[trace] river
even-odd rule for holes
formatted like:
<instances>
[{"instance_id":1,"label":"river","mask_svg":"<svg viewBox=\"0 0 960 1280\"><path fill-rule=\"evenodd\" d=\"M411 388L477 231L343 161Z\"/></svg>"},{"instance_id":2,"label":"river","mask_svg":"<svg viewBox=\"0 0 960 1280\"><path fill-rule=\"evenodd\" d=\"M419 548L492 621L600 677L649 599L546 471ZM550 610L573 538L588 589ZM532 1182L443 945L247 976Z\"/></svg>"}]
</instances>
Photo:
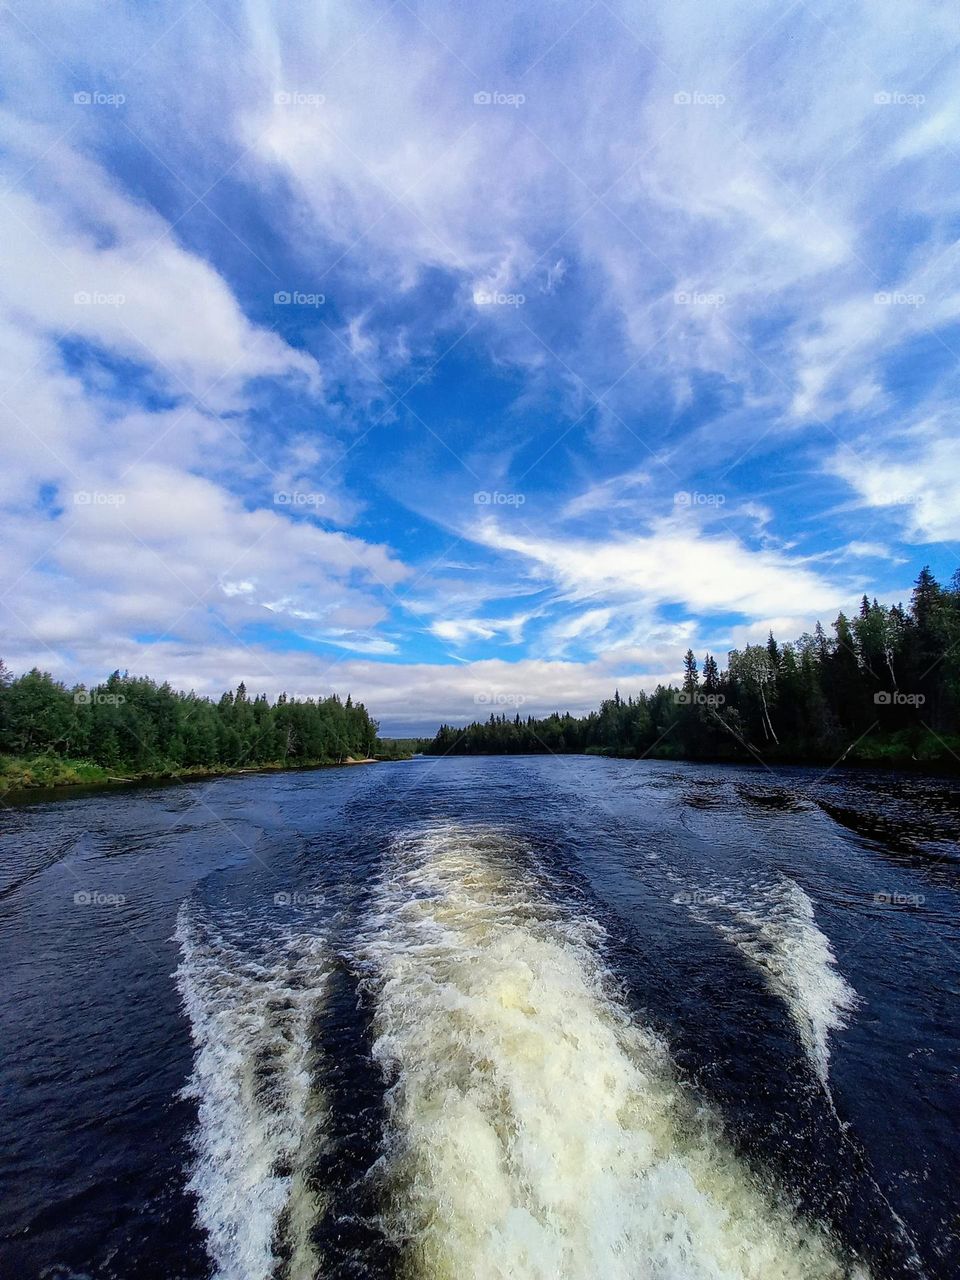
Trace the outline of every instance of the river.
<instances>
[{"instance_id":1,"label":"river","mask_svg":"<svg viewBox=\"0 0 960 1280\"><path fill-rule=\"evenodd\" d=\"M778 770L569 757L434 759L73 795L0 811L1 1275L49 1280L310 1280L314 1277L432 1277L453 1280L709 1280L960 1276L960 932L958 924L960 782L859 771Z\"/></svg>"}]
</instances>

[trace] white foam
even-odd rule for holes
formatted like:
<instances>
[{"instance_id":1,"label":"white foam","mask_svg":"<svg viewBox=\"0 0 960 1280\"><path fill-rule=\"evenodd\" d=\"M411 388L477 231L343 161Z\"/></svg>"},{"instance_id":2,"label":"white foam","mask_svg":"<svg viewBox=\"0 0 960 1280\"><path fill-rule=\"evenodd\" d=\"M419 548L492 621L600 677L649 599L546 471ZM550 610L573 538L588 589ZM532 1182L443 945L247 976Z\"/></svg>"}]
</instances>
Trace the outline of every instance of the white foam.
<instances>
[{"instance_id":1,"label":"white foam","mask_svg":"<svg viewBox=\"0 0 960 1280\"><path fill-rule=\"evenodd\" d=\"M198 1219L206 1233L218 1280L266 1280L276 1269L275 1238L283 1215L292 1259L287 1274L291 1280L310 1280L317 1270L307 1234L319 1208L305 1184L308 1161L322 1130L323 1101L313 1086L313 1065L309 1029L323 992L326 961L321 937L274 931L259 921L254 929L228 916L216 922L186 902L179 913L176 936L183 956L176 976L195 1045L194 1072L185 1093L198 1101L199 1122L194 1141L196 1160L188 1186L198 1197Z\"/></svg>"},{"instance_id":2,"label":"white foam","mask_svg":"<svg viewBox=\"0 0 960 1280\"><path fill-rule=\"evenodd\" d=\"M839 970L830 941L817 924L813 904L800 885L784 876L773 885L755 886L747 896L739 888L677 896L688 902L693 916L713 926L745 956L761 973L769 989L786 1005L812 1067L826 1089L829 1080L830 1034L845 1027L858 1002L858 995Z\"/></svg>"},{"instance_id":3,"label":"white foam","mask_svg":"<svg viewBox=\"0 0 960 1280\"><path fill-rule=\"evenodd\" d=\"M769 1196L724 1142L718 1124L679 1087L664 1043L630 1017L609 989L599 958L597 925L571 922L550 906L532 874L518 872L508 837L493 829L446 824L399 841L360 940L360 951L376 990L376 1056L394 1081L388 1096L389 1135L384 1160L392 1191L386 1227L405 1244L413 1272L440 1280L634 1280L795 1280L852 1275L824 1230L801 1222Z\"/></svg>"}]
</instances>

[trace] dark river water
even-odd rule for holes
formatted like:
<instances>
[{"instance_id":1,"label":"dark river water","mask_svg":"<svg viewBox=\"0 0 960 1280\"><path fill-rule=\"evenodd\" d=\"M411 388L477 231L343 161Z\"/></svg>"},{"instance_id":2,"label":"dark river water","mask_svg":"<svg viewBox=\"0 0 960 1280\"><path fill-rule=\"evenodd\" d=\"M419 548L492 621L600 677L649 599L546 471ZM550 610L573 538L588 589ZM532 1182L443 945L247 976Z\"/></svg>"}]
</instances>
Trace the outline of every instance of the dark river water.
<instances>
[{"instance_id":1,"label":"dark river water","mask_svg":"<svg viewBox=\"0 0 960 1280\"><path fill-rule=\"evenodd\" d=\"M429 760L82 795L0 811L1 1275L5 1278L309 1280L313 1277L442 1277L446 1280L724 1280L808 1277L960 1277L960 939L958 925L960 782L860 772L783 771L571 757Z\"/></svg>"}]
</instances>

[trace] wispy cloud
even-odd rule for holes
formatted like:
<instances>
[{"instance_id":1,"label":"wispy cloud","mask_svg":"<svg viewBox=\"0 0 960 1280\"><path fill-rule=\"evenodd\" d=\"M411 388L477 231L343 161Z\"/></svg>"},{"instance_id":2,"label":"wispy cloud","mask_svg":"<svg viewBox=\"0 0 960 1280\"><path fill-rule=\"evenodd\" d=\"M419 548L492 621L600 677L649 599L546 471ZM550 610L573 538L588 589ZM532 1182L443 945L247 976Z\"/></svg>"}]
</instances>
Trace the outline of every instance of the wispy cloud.
<instances>
[{"instance_id":1,"label":"wispy cloud","mask_svg":"<svg viewBox=\"0 0 960 1280\"><path fill-rule=\"evenodd\" d=\"M954 14L935 0L862 14L806 4L774 12L756 0L709 14L701 4L488 6L479 19L442 5L384 7L358 0L327 10L266 4L94 8L41 1L12 19L0 58L7 93L0 119L2 513L11 531L4 547L1 643L10 662L34 660L76 679L122 663L179 679L227 679L248 661L288 676L346 671L398 715L401 695L425 718L451 704L465 714L493 666L586 706L612 678L661 679L672 647L712 643L833 612L862 590L882 592L891 566L931 559L944 577L956 567L958 465L953 420L960 341L960 265L955 174L960 95Z\"/></svg>"}]
</instances>

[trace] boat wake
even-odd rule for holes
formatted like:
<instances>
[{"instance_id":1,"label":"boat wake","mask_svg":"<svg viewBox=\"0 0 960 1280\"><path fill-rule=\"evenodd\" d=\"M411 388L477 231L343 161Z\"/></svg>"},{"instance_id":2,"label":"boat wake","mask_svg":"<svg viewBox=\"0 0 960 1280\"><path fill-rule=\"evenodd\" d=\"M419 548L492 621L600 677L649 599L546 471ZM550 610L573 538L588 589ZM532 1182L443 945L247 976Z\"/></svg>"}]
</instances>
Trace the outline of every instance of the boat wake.
<instances>
[{"instance_id":1,"label":"boat wake","mask_svg":"<svg viewBox=\"0 0 960 1280\"><path fill-rule=\"evenodd\" d=\"M194 1073L184 1093L198 1102L198 1125L194 1140L196 1159L188 1187L197 1197L199 1222L206 1233L218 1280L264 1280L275 1275L279 1264L277 1238L283 1239L285 1280L312 1280L319 1264L310 1242L310 1229L320 1210L319 1198L309 1185L309 1171L323 1137L324 1099L315 1084L316 1073L310 1029L322 1003L327 967L327 945L320 935L258 921L254 930L245 916L226 913L214 922L202 908L186 902L179 912L176 936L183 954L176 978L195 1045Z\"/></svg>"},{"instance_id":2,"label":"boat wake","mask_svg":"<svg viewBox=\"0 0 960 1280\"><path fill-rule=\"evenodd\" d=\"M741 887L679 893L674 901L686 903L695 919L715 929L758 969L770 991L784 1004L795 1026L810 1065L829 1096L830 1034L844 1028L859 999L839 969L830 942L817 924L813 904L802 888L789 878L783 876L773 885L753 885L746 896Z\"/></svg>"},{"instance_id":3,"label":"boat wake","mask_svg":"<svg viewBox=\"0 0 960 1280\"><path fill-rule=\"evenodd\" d=\"M444 824L412 833L395 844L358 942L357 960L366 968L376 1004L374 1051L389 1081L384 1161L388 1192L385 1214L387 1229L406 1249L411 1271L422 1277L519 1280L663 1278L690 1280L793 1280L866 1274L850 1265L825 1229L796 1217L733 1153L714 1118L690 1098L677 1080L667 1049L658 1037L630 1016L602 965L599 926L569 919L543 889L523 845L491 827Z\"/></svg>"}]
</instances>

